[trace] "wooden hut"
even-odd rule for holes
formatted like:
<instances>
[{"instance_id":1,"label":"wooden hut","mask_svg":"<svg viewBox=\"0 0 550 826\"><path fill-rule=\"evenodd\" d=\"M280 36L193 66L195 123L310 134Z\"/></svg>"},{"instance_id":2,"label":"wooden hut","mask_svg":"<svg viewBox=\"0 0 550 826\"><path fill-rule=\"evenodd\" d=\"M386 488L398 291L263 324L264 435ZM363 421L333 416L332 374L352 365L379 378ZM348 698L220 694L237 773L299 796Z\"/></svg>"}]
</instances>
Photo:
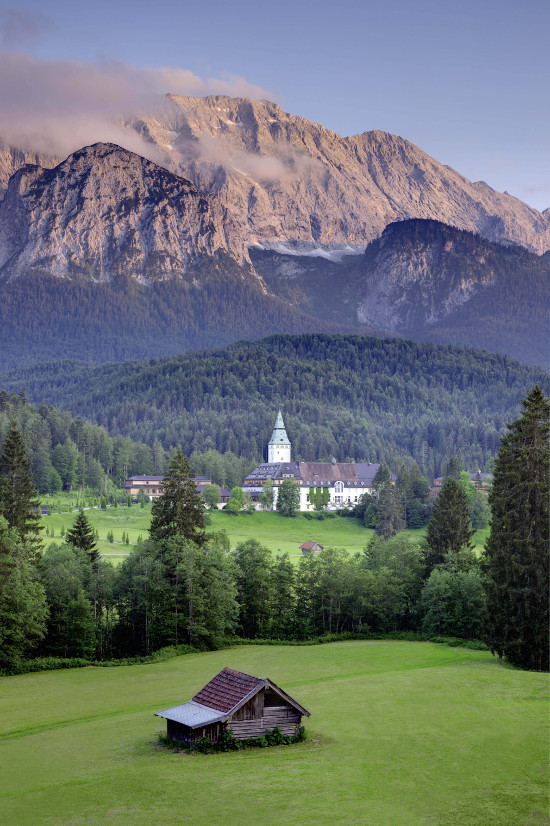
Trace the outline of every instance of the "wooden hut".
<instances>
[{"instance_id":1,"label":"wooden hut","mask_svg":"<svg viewBox=\"0 0 550 826\"><path fill-rule=\"evenodd\" d=\"M303 543L300 547L303 554L309 554L318 555L324 550L324 546L317 542L308 541Z\"/></svg>"},{"instance_id":2,"label":"wooden hut","mask_svg":"<svg viewBox=\"0 0 550 826\"><path fill-rule=\"evenodd\" d=\"M300 727L302 716L310 716L309 712L270 680L245 674L226 667L220 672L188 702L155 714L167 720L167 735L192 746L204 736L216 744L225 730L230 729L238 740L263 736L266 732L278 726L285 735L294 736Z\"/></svg>"}]
</instances>

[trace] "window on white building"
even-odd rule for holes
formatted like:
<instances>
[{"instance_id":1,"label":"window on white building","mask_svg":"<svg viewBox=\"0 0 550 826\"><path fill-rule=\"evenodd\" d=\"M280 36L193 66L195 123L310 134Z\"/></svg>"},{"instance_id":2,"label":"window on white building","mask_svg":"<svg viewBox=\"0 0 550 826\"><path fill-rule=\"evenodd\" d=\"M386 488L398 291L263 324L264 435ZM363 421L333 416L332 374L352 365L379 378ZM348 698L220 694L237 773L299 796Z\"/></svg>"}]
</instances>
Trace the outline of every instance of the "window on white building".
<instances>
[{"instance_id":1,"label":"window on white building","mask_svg":"<svg viewBox=\"0 0 550 826\"><path fill-rule=\"evenodd\" d=\"M338 494L343 494L344 490L344 483L338 480L335 484L335 493Z\"/></svg>"}]
</instances>

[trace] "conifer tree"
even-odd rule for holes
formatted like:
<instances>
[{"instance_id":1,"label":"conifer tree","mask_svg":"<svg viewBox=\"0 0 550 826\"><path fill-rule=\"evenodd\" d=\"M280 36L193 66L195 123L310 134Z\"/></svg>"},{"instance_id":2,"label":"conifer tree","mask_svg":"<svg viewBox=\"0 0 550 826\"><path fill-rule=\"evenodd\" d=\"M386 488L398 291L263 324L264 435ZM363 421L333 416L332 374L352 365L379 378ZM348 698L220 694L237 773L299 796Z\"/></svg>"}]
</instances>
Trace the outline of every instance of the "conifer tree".
<instances>
[{"instance_id":1,"label":"conifer tree","mask_svg":"<svg viewBox=\"0 0 550 826\"><path fill-rule=\"evenodd\" d=\"M191 479L189 461L179 447L170 463L167 474L164 478L162 493L154 502L152 506L152 518L149 532L152 539L161 540L167 539L177 536L184 537L201 546L206 542L204 508L201 498L197 494L197 484Z\"/></svg>"},{"instance_id":2,"label":"conifer tree","mask_svg":"<svg viewBox=\"0 0 550 826\"><path fill-rule=\"evenodd\" d=\"M426 537L429 550L426 559L428 572L436 565L442 563L447 554L451 552L457 554L463 548L472 549L471 539L474 533L469 516L466 495L460 481L451 476L447 476L437 497L427 531Z\"/></svg>"},{"instance_id":3,"label":"conifer tree","mask_svg":"<svg viewBox=\"0 0 550 826\"><path fill-rule=\"evenodd\" d=\"M82 509L78 513L72 528L66 532L66 542L84 550L87 554L91 563L96 564L100 557L95 540L94 530L90 525Z\"/></svg>"},{"instance_id":4,"label":"conifer tree","mask_svg":"<svg viewBox=\"0 0 550 826\"><path fill-rule=\"evenodd\" d=\"M37 553L41 546L39 534L40 529L39 502L37 498L37 492L33 482L31 470L21 432L16 421L14 419L5 439L0 458L0 515L5 518L9 528L14 528L28 547Z\"/></svg>"},{"instance_id":5,"label":"conifer tree","mask_svg":"<svg viewBox=\"0 0 550 826\"><path fill-rule=\"evenodd\" d=\"M491 533L486 545L483 567L487 600L488 620L487 639L493 652L522 668L545 671L549 668L549 474L550 467L549 434L550 404L537 385L522 402L524 408L523 415L511 424L502 441L495 463L493 487L488 499L492 508Z\"/></svg>"},{"instance_id":6,"label":"conifer tree","mask_svg":"<svg viewBox=\"0 0 550 826\"><path fill-rule=\"evenodd\" d=\"M403 502L399 493L395 486L390 483L386 483L381 486L379 492L379 496L376 508L376 533L386 539L388 539L406 527Z\"/></svg>"},{"instance_id":7,"label":"conifer tree","mask_svg":"<svg viewBox=\"0 0 550 826\"><path fill-rule=\"evenodd\" d=\"M374 477L373 482L373 488L378 489L382 486L391 483L391 474L389 468L387 464L383 463L379 467Z\"/></svg>"}]
</instances>

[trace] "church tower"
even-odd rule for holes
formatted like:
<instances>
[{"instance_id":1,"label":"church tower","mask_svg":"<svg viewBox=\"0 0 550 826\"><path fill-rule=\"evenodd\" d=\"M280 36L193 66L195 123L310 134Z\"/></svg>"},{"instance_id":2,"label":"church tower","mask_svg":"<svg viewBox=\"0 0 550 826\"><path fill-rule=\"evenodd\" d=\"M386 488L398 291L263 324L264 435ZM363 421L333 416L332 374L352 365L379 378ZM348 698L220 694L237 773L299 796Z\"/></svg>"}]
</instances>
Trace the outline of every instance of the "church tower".
<instances>
[{"instance_id":1,"label":"church tower","mask_svg":"<svg viewBox=\"0 0 550 826\"><path fill-rule=\"evenodd\" d=\"M291 445L287 435L281 412L279 409L272 436L268 444L268 464L274 464L286 462L291 462Z\"/></svg>"}]
</instances>

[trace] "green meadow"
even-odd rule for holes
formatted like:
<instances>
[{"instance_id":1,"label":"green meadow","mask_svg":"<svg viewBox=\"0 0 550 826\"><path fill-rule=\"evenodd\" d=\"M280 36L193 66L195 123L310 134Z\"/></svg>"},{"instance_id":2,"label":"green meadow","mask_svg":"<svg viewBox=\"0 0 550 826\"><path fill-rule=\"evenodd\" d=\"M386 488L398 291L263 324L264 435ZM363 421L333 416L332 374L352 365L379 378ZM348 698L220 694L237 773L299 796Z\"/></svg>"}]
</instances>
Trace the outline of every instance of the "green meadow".
<instances>
[{"instance_id":1,"label":"green meadow","mask_svg":"<svg viewBox=\"0 0 550 826\"><path fill-rule=\"evenodd\" d=\"M284 552L296 561L301 556L300 547L305 541L316 541L326 547L338 547L353 553L362 552L374 532L360 525L356 520L342 517L320 520L307 520L303 514L292 518L281 517L278 513L257 511L251 514L229 514L218 510L207 513L210 519L209 530L226 530L233 550L238 543L254 538L275 553ZM151 517L151 505L147 503L144 509L135 504L130 508L123 506L102 510L98 508L85 511L89 522L99 533L98 547L102 555L115 561L123 559L130 549L122 544L123 531L128 535L131 544L135 544L140 536L146 539ZM66 532L72 525L77 514L67 512L51 514L42 518L44 529L54 530L53 541L60 541L62 526ZM482 550L488 530L476 531L474 539L478 552ZM422 536L425 530L405 530L409 536ZM107 542L107 535L110 530L114 535L114 543ZM46 542L51 539L43 531Z\"/></svg>"},{"instance_id":2,"label":"green meadow","mask_svg":"<svg viewBox=\"0 0 550 826\"><path fill-rule=\"evenodd\" d=\"M217 824L366 824L376 826L519 826L548 824L548 675L508 669L489 654L428 643L393 641L356 641L309 647L249 646L181 657L153 665L55 671L0 679L0 820L3 826L105 824ZM225 665L274 680L312 713L306 721L308 741L292 746L206 756L170 752L157 745L157 735L166 725L154 712L187 700Z\"/></svg>"}]
</instances>

